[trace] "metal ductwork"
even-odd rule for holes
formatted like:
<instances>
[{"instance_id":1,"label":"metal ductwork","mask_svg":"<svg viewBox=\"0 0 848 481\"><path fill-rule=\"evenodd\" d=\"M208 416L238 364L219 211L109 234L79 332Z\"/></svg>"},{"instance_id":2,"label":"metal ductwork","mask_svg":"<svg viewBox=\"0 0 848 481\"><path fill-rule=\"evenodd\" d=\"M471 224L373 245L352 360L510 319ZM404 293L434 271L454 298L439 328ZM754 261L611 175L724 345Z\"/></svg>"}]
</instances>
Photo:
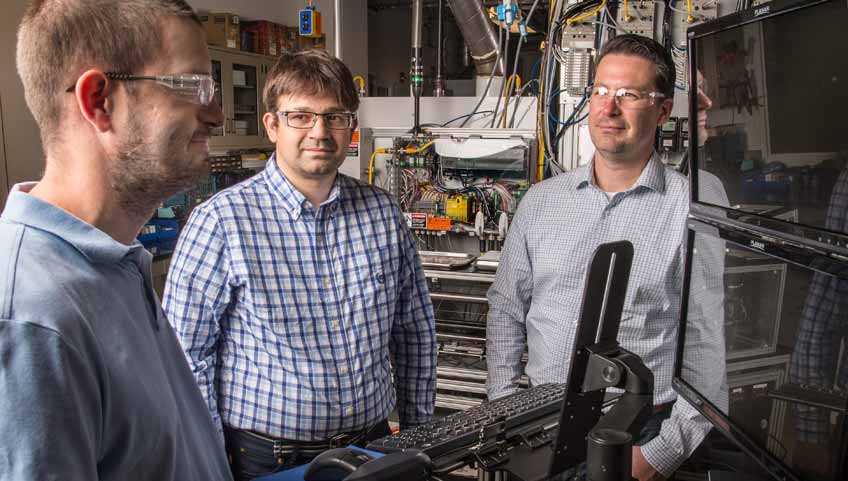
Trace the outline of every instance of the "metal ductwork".
<instances>
[{"instance_id":1,"label":"metal ductwork","mask_svg":"<svg viewBox=\"0 0 848 481\"><path fill-rule=\"evenodd\" d=\"M498 50L498 40L494 27L488 18L485 7L480 0L449 0L449 4L453 12L454 17L462 35L470 50L472 58L474 59L477 76L489 76L495 68L495 75L502 76L504 59L502 57L496 66Z\"/></svg>"}]
</instances>

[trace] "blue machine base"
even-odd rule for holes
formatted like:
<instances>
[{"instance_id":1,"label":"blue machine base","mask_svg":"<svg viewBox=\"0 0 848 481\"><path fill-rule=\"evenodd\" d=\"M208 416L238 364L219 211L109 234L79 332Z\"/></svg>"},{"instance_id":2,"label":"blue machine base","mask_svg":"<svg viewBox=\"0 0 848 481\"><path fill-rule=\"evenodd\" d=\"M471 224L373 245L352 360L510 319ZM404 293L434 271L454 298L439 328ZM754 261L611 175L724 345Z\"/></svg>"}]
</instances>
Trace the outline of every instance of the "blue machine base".
<instances>
[{"instance_id":1,"label":"blue machine base","mask_svg":"<svg viewBox=\"0 0 848 481\"><path fill-rule=\"evenodd\" d=\"M266 476L255 478L254 481L303 481L305 472L309 465L308 463L285 471ZM364 449L352 445L347 447L351 449L371 455L376 459L384 456L384 453L380 453Z\"/></svg>"}]
</instances>

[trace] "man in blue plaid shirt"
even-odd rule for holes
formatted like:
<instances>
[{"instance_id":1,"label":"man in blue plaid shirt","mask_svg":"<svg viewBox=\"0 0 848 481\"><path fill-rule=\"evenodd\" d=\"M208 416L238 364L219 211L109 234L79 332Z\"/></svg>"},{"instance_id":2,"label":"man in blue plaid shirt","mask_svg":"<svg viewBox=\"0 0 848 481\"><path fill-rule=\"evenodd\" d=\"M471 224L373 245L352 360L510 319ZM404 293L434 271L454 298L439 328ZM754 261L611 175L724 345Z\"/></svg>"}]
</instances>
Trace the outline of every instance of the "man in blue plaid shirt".
<instances>
[{"instance_id":1,"label":"man in blue plaid shirt","mask_svg":"<svg viewBox=\"0 0 848 481\"><path fill-rule=\"evenodd\" d=\"M428 289L411 234L395 201L384 191L338 173L354 129L359 101L347 66L321 49L282 55L268 75L264 95L267 112L262 120L277 150L260 174L219 194L193 211L176 248L165 292L164 307L179 336L211 414L222 429L236 480L252 478L308 462L315 454L334 446L370 440L389 433L387 417L396 406L402 429L429 421L434 408L436 355L434 319Z\"/></svg>"}]
</instances>

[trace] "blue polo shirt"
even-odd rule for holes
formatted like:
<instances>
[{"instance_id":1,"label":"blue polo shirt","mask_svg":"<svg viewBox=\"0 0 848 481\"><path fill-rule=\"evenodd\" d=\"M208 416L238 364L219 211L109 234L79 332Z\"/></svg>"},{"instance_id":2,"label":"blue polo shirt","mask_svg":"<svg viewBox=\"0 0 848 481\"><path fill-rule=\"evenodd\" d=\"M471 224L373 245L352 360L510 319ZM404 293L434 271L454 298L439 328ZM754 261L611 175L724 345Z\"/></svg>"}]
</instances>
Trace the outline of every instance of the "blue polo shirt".
<instances>
[{"instance_id":1,"label":"blue polo shirt","mask_svg":"<svg viewBox=\"0 0 848 481\"><path fill-rule=\"evenodd\" d=\"M14 186L0 220L0 427L0 480L100 480L203 481L232 479L223 448L181 348L160 307L151 282L151 255L139 244L127 246L63 210L26 193L34 184Z\"/></svg>"}]
</instances>

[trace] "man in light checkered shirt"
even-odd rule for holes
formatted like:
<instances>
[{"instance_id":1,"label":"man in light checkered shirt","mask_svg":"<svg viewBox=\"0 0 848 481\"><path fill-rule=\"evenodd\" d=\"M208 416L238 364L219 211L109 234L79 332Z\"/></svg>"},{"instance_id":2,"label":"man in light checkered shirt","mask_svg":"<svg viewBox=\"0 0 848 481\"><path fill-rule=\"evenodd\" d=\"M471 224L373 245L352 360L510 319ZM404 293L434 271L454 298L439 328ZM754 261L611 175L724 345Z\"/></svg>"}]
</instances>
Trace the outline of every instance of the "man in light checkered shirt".
<instances>
[{"instance_id":1,"label":"man in light checkered shirt","mask_svg":"<svg viewBox=\"0 0 848 481\"><path fill-rule=\"evenodd\" d=\"M435 398L436 349L433 311L414 241L395 200L388 193L337 172L350 144L359 102L349 69L339 60L320 49L283 54L266 79L264 125L277 150L260 174L213 197L193 212L176 248L165 292L165 309L179 336L213 418L222 428L236 481L245 480L301 464L330 447L365 442L389 433L387 417L396 407L402 429L427 422L433 413Z\"/></svg>"},{"instance_id":2,"label":"man in light checkered shirt","mask_svg":"<svg viewBox=\"0 0 848 481\"><path fill-rule=\"evenodd\" d=\"M668 119L672 109L674 89L674 65L669 53L654 40L634 35L620 35L607 42L599 56L594 83L589 89L589 130L596 150L592 162L571 172L554 177L534 186L522 201L506 240L496 279L488 293L490 309L487 330L488 391L490 400L516 392L521 374L529 376L532 385L566 381L583 292L583 282L590 257L598 244L625 239L634 244L634 257L618 339L623 347L639 355L655 375L654 412L633 447L632 475L641 481L667 478L698 447L711 425L685 401L678 398L671 385L674 364L683 274L684 247L689 190L686 177L662 165L653 147L656 129ZM526 346L529 356L523 373L520 362ZM724 340L713 336L717 347Z\"/></svg>"}]
</instances>

